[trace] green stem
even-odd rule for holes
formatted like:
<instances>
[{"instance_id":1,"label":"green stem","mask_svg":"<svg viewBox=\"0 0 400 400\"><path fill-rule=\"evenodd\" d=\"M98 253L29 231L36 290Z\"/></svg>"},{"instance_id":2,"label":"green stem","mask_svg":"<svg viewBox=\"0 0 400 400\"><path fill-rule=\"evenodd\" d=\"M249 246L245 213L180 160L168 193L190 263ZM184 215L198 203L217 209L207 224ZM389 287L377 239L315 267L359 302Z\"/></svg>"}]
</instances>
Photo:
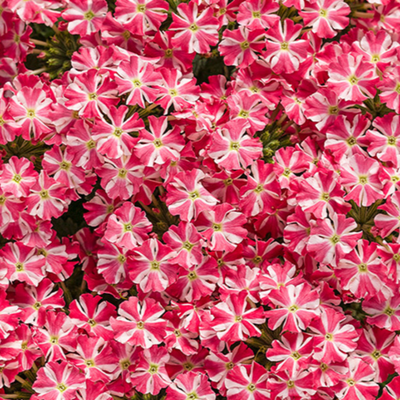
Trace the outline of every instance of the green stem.
<instances>
[{"instance_id":1,"label":"green stem","mask_svg":"<svg viewBox=\"0 0 400 400\"><path fill-rule=\"evenodd\" d=\"M22 378L20 376L16 375L15 380L21 383L22 387L23 387L31 393L35 393L35 392L32 388L31 384Z\"/></svg>"},{"instance_id":2,"label":"green stem","mask_svg":"<svg viewBox=\"0 0 400 400\"><path fill-rule=\"evenodd\" d=\"M73 301L73 299L72 295L70 291L65 284L65 282L63 281L61 281L60 284L63 290L65 299L68 305Z\"/></svg>"},{"instance_id":3,"label":"green stem","mask_svg":"<svg viewBox=\"0 0 400 400\"><path fill-rule=\"evenodd\" d=\"M44 47L49 47L49 44L46 42L40 40L34 39L31 38L30 40L33 44Z\"/></svg>"}]
</instances>

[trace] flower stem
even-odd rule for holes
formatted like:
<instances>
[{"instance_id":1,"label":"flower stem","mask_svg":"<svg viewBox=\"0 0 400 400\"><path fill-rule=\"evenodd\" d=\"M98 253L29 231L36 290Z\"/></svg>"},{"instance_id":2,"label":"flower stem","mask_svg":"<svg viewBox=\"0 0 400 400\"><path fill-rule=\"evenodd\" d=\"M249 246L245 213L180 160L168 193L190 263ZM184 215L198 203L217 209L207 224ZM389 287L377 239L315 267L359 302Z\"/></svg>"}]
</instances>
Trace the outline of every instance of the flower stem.
<instances>
[{"instance_id":1,"label":"flower stem","mask_svg":"<svg viewBox=\"0 0 400 400\"><path fill-rule=\"evenodd\" d=\"M38 75L44 72L46 72L46 67L41 68L36 70L32 70L31 69L30 74L34 75Z\"/></svg>"},{"instance_id":2,"label":"flower stem","mask_svg":"<svg viewBox=\"0 0 400 400\"><path fill-rule=\"evenodd\" d=\"M363 18L370 19L374 18L375 13L367 13L356 11L352 13L352 17L355 18Z\"/></svg>"},{"instance_id":3,"label":"flower stem","mask_svg":"<svg viewBox=\"0 0 400 400\"><path fill-rule=\"evenodd\" d=\"M21 383L22 387L23 387L31 393L35 393L35 392L32 388L31 384L27 382L27 381L20 377L21 376L16 375L15 379L20 383Z\"/></svg>"},{"instance_id":4,"label":"flower stem","mask_svg":"<svg viewBox=\"0 0 400 400\"><path fill-rule=\"evenodd\" d=\"M44 47L49 47L49 44L45 42L40 40L34 39L31 38L30 41L36 45Z\"/></svg>"},{"instance_id":5,"label":"flower stem","mask_svg":"<svg viewBox=\"0 0 400 400\"><path fill-rule=\"evenodd\" d=\"M61 281L60 284L63 290L65 299L68 305L73 301L72 295L70 291L65 284L65 282L63 281Z\"/></svg>"}]
</instances>

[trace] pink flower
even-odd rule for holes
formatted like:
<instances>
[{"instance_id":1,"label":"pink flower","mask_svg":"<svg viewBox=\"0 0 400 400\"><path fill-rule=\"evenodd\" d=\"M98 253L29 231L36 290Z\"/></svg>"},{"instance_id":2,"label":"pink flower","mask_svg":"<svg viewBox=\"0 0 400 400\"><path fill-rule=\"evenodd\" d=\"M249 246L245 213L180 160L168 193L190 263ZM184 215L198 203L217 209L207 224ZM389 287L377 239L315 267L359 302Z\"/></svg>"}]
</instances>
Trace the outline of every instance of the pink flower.
<instances>
[{"instance_id":1,"label":"pink flower","mask_svg":"<svg viewBox=\"0 0 400 400\"><path fill-rule=\"evenodd\" d=\"M175 175L174 179L169 185L166 203L172 215L179 215L183 221L191 221L193 218L197 218L201 211L206 210L210 210L218 202L204 187L200 181L206 176L201 170L194 169L186 173L187 172L181 172Z\"/></svg>"},{"instance_id":2,"label":"pink flower","mask_svg":"<svg viewBox=\"0 0 400 400\"><path fill-rule=\"evenodd\" d=\"M93 139L96 143L97 150L102 154L112 159L121 157L122 155L129 156L137 141L129 133L133 131L141 131L144 127L143 121L139 119L139 115L136 113L131 116L126 118L129 111L128 107L122 105L117 108L114 106L107 110L106 114L110 121L109 122L103 118L97 120L93 128Z\"/></svg>"},{"instance_id":3,"label":"pink flower","mask_svg":"<svg viewBox=\"0 0 400 400\"><path fill-rule=\"evenodd\" d=\"M342 0L318 0L314 2L307 2L306 7L299 13L303 18L305 26L312 26L312 31L322 38L332 38L338 33L334 30L343 30L348 25L349 21L348 15L350 14L350 7Z\"/></svg>"},{"instance_id":4,"label":"pink flower","mask_svg":"<svg viewBox=\"0 0 400 400\"><path fill-rule=\"evenodd\" d=\"M277 308L265 312L265 315L268 319L268 325L270 329L275 330L284 322L283 329L292 332L298 332L309 327L311 320L319 315L319 305L318 292L310 287L306 282L302 284L297 286L290 285L282 287L278 290L273 290L269 295L269 301Z\"/></svg>"},{"instance_id":5,"label":"pink flower","mask_svg":"<svg viewBox=\"0 0 400 400\"><path fill-rule=\"evenodd\" d=\"M68 29L70 33L83 36L96 32L100 29L107 13L107 4L105 0L68 0L68 8L62 13L62 17L69 22L68 25Z\"/></svg>"},{"instance_id":6,"label":"pink flower","mask_svg":"<svg viewBox=\"0 0 400 400\"><path fill-rule=\"evenodd\" d=\"M158 72L155 72L154 66L149 61L136 55L131 55L128 60L123 60L118 67L115 77L115 81L120 95L129 93L125 103L128 105L138 105L142 108L145 108L145 101L153 103L157 97L157 91L153 86L157 84L159 81L160 76Z\"/></svg>"},{"instance_id":7,"label":"pink flower","mask_svg":"<svg viewBox=\"0 0 400 400\"><path fill-rule=\"evenodd\" d=\"M379 385L373 381L375 372L371 366L361 359L356 357L352 358L349 358L349 370L345 377L340 384L337 394L337 398L342 399L349 400L363 398L367 400L373 400L377 396L379 389Z\"/></svg>"},{"instance_id":8,"label":"pink flower","mask_svg":"<svg viewBox=\"0 0 400 400\"><path fill-rule=\"evenodd\" d=\"M311 234L307 246L307 250L311 252L316 260L325 264L331 264L335 266L344 254L350 253L355 246L357 241L361 236L362 232L352 232L357 226L356 222L351 218L347 218L343 215L335 214L332 215L333 223L328 219L320 220L311 228Z\"/></svg>"},{"instance_id":9,"label":"pink flower","mask_svg":"<svg viewBox=\"0 0 400 400\"><path fill-rule=\"evenodd\" d=\"M160 318L165 311L154 299L146 298L140 303L138 299L131 296L127 302L123 302L119 308L119 317L111 319L111 325L115 333L115 339L122 343L129 343L133 345L137 345L147 349L162 342L165 335L166 321Z\"/></svg>"},{"instance_id":10,"label":"pink flower","mask_svg":"<svg viewBox=\"0 0 400 400\"><path fill-rule=\"evenodd\" d=\"M0 179L0 186L5 193L10 193L17 197L26 197L30 194L30 189L37 180L38 174L34 169L33 164L28 160L24 158L19 159L18 157L14 156L8 160L8 163L3 166L3 170Z\"/></svg>"},{"instance_id":11,"label":"pink flower","mask_svg":"<svg viewBox=\"0 0 400 400\"><path fill-rule=\"evenodd\" d=\"M12 282L16 280L27 283L34 286L38 286L39 282L44 278L44 268L45 260L43 256L37 254L36 249L26 246L19 242L15 243L7 243L7 245L0 250L1 254L0 271L7 269L6 277Z\"/></svg>"},{"instance_id":12,"label":"pink flower","mask_svg":"<svg viewBox=\"0 0 400 400\"><path fill-rule=\"evenodd\" d=\"M216 284L220 278L216 261L211 257L204 257L200 263L187 268L181 268L178 279L172 286L168 288L167 292L176 298L190 302L201 299L203 297L210 295L216 288ZM176 262L176 258L172 261Z\"/></svg>"},{"instance_id":13,"label":"pink flower","mask_svg":"<svg viewBox=\"0 0 400 400\"><path fill-rule=\"evenodd\" d=\"M216 396L212 390L209 383L206 375L202 374L197 374L191 371L186 374L178 376L170 386L168 387L166 400L185 400L191 396L196 399L203 400L215 400Z\"/></svg>"},{"instance_id":14,"label":"pink flower","mask_svg":"<svg viewBox=\"0 0 400 400\"><path fill-rule=\"evenodd\" d=\"M235 366L232 371L228 374L226 382L227 396L229 400L237 400L241 399L246 400L266 400L270 398L269 391L267 388L267 372L263 366L253 361L251 365L247 365Z\"/></svg>"},{"instance_id":15,"label":"pink flower","mask_svg":"<svg viewBox=\"0 0 400 400\"><path fill-rule=\"evenodd\" d=\"M336 62L331 63L329 67L329 73L328 86L338 93L339 99L347 100L359 104L368 97L374 97L376 91L375 86L379 79L375 76L374 72L373 65L364 61L362 56L354 56L350 54L345 55L341 55Z\"/></svg>"},{"instance_id":16,"label":"pink flower","mask_svg":"<svg viewBox=\"0 0 400 400\"><path fill-rule=\"evenodd\" d=\"M143 35L152 31L158 31L162 22L167 18L166 11L168 11L168 2L161 0L117 0L115 12L115 18L133 33L137 35Z\"/></svg>"},{"instance_id":17,"label":"pink flower","mask_svg":"<svg viewBox=\"0 0 400 400\"><path fill-rule=\"evenodd\" d=\"M253 163L253 161L259 158L262 152L262 145L260 141L251 137L245 132L248 127L248 122L245 120L234 121L230 122L227 124L213 136L213 141L209 151L209 156L214 159L217 164L229 171L246 167Z\"/></svg>"},{"instance_id":18,"label":"pink flower","mask_svg":"<svg viewBox=\"0 0 400 400\"><path fill-rule=\"evenodd\" d=\"M248 304L246 300L247 296L246 290L237 294L232 294L228 299L212 308L211 312L215 319L211 323L212 329L216 331L219 339L231 343L240 340L242 341L251 336L260 336L261 334L260 330L254 325L264 323L264 311L260 308L247 308Z\"/></svg>"},{"instance_id":19,"label":"pink flower","mask_svg":"<svg viewBox=\"0 0 400 400\"><path fill-rule=\"evenodd\" d=\"M173 45L181 47L189 53L206 53L210 50L210 46L216 45L218 41L218 20L213 17L213 10L209 8L204 9L199 15L198 10L198 5L194 2L189 2L188 4L184 3L179 4L178 9L179 16L173 12L173 22L169 29L177 32L172 41Z\"/></svg>"},{"instance_id":20,"label":"pink flower","mask_svg":"<svg viewBox=\"0 0 400 400\"><path fill-rule=\"evenodd\" d=\"M258 57L258 53L262 51L265 45L263 40L265 35L264 29L250 29L241 25L238 29L231 31L227 29L225 30L223 35L224 39L220 43L218 48L221 54L224 58L225 65L234 65L240 68L245 68L252 64Z\"/></svg>"},{"instance_id":21,"label":"pink flower","mask_svg":"<svg viewBox=\"0 0 400 400\"><path fill-rule=\"evenodd\" d=\"M331 308L323 308L319 318L312 321L310 328L315 335L314 340L315 351L313 357L317 360L328 364L334 362L344 362L349 354L357 348L358 335L354 326L350 324L345 324L346 316L340 313Z\"/></svg>"},{"instance_id":22,"label":"pink flower","mask_svg":"<svg viewBox=\"0 0 400 400\"><path fill-rule=\"evenodd\" d=\"M277 15L272 14L278 10L278 4L271 0L253 0L241 3L239 7L239 12L237 15L237 21L240 25L245 26L252 30L259 29L263 29L270 28L279 19Z\"/></svg>"},{"instance_id":23,"label":"pink flower","mask_svg":"<svg viewBox=\"0 0 400 400\"><path fill-rule=\"evenodd\" d=\"M168 387L171 383L170 379L165 368L165 365L168 361L170 357L165 347L152 346L150 349L146 349L140 353L138 365L130 378L132 385L134 385L139 392L144 393L151 393L152 395L156 395L160 392L162 388Z\"/></svg>"},{"instance_id":24,"label":"pink flower","mask_svg":"<svg viewBox=\"0 0 400 400\"><path fill-rule=\"evenodd\" d=\"M78 111L79 115L85 118L92 118L101 116L101 111L105 113L112 105L116 105L119 100L117 97L117 86L115 82L111 81L110 77L100 75L94 68L88 71L75 77L74 82L69 85L63 94L67 99L64 106L74 111Z\"/></svg>"},{"instance_id":25,"label":"pink flower","mask_svg":"<svg viewBox=\"0 0 400 400\"><path fill-rule=\"evenodd\" d=\"M343 162L340 177L340 182L344 187L348 193L345 197L345 201L354 200L358 206L369 206L382 196L382 185L379 172L380 172L380 164L376 161L361 154L355 154Z\"/></svg>"},{"instance_id":26,"label":"pink flower","mask_svg":"<svg viewBox=\"0 0 400 400\"><path fill-rule=\"evenodd\" d=\"M176 281L176 267L172 260L176 253L172 251L169 247L162 244L156 239L152 238L144 242L140 247L135 249L132 257L133 263L131 264L129 273L131 280L139 285L143 292L147 292L151 291L162 292L171 284Z\"/></svg>"},{"instance_id":27,"label":"pink flower","mask_svg":"<svg viewBox=\"0 0 400 400\"><path fill-rule=\"evenodd\" d=\"M158 119L152 116L149 116L149 120L150 132L146 130L142 130L139 134L139 140L135 148L135 154L146 166L154 166L154 164L163 164L172 161L176 161L179 157L180 153L184 147L185 141L183 137L180 133L180 128L176 125L172 130L168 130L168 124L167 117L162 117Z\"/></svg>"},{"instance_id":28,"label":"pink flower","mask_svg":"<svg viewBox=\"0 0 400 400\"><path fill-rule=\"evenodd\" d=\"M232 251L247 237L247 230L242 227L246 222L245 216L241 213L235 212L233 207L226 203L216 206L211 210L203 211L195 223L198 229L208 241L208 246L210 250L219 251L225 250L228 251Z\"/></svg>"},{"instance_id":29,"label":"pink flower","mask_svg":"<svg viewBox=\"0 0 400 400\"><path fill-rule=\"evenodd\" d=\"M27 199L26 198L27 212L31 215L36 216L45 220L49 220L52 218L56 218L63 214L64 211L67 206L66 197L65 193L68 188L55 180L56 179L51 178L42 170L36 183L31 188L31 193Z\"/></svg>"},{"instance_id":30,"label":"pink flower","mask_svg":"<svg viewBox=\"0 0 400 400\"><path fill-rule=\"evenodd\" d=\"M296 40L300 34L303 25L297 24L295 25L293 21L285 18L283 26L279 20L266 32L266 36L267 40L266 45L266 51L264 55L265 59L269 63L274 72L278 74L283 73L290 74L299 69L301 63L306 59L307 55L308 43L304 40Z\"/></svg>"},{"instance_id":31,"label":"pink flower","mask_svg":"<svg viewBox=\"0 0 400 400\"><path fill-rule=\"evenodd\" d=\"M63 361L59 364L54 362L47 363L45 367L41 368L38 372L38 378L34 383L33 388L39 395L42 400L70 400L74 399L78 390L84 387L85 377L78 371L80 370L67 362Z\"/></svg>"},{"instance_id":32,"label":"pink flower","mask_svg":"<svg viewBox=\"0 0 400 400\"><path fill-rule=\"evenodd\" d=\"M368 299L376 295L379 291L383 289L385 284L386 267L378 256L376 243L370 243L366 240L360 239L352 252L343 256L337 264L337 268L334 270L340 281L342 289L348 290L358 298L363 298Z\"/></svg>"},{"instance_id":33,"label":"pink flower","mask_svg":"<svg viewBox=\"0 0 400 400\"><path fill-rule=\"evenodd\" d=\"M32 88L28 87L22 87L10 100L9 112L17 124L20 128L20 133L24 139L37 141L46 134L52 132L50 125L49 113L51 108L52 100L51 98L47 97L46 92L39 87Z\"/></svg>"},{"instance_id":34,"label":"pink flower","mask_svg":"<svg viewBox=\"0 0 400 400\"><path fill-rule=\"evenodd\" d=\"M118 208L111 216L108 221L105 233L105 239L120 246L130 250L142 244L147 237L152 228L152 224L147 219L144 212L130 203L124 203L122 207Z\"/></svg>"}]
</instances>

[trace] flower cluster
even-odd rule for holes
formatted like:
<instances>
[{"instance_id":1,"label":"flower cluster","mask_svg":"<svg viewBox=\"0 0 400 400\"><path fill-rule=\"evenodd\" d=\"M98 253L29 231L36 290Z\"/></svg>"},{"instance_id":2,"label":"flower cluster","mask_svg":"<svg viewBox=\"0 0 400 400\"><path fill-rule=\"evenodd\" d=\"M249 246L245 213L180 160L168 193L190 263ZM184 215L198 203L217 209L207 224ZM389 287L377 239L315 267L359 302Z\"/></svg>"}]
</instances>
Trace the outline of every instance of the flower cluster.
<instances>
[{"instance_id":1,"label":"flower cluster","mask_svg":"<svg viewBox=\"0 0 400 400\"><path fill-rule=\"evenodd\" d=\"M392 400L400 398L400 127L400 4L398 0L108 0L0 0L0 371L0 398L43 400L107 400L138 399L195 400L375 399Z\"/></svg>"}]
</instances>

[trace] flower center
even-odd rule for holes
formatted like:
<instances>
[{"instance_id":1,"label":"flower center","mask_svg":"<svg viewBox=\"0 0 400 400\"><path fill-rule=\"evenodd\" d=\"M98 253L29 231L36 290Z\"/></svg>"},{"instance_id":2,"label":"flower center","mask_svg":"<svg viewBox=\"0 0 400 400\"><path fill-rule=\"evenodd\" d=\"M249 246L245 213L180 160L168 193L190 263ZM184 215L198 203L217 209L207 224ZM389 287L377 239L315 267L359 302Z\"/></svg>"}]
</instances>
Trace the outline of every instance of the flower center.
<instances>
[{"instance_id":1,"label":"flower center","mask_svg":"<svg viewBox=\"0 0 400 400\"><path fill-rule=\"evenodd\" d=\"M321 197L323 199L321 200L328 201L330 200L330 196L329 193L323 193Z\"/></svg>"},{"instance_id":2,"label":"flower center","mask_svg":"<svg viewBox=\"0 0 400 400\"><path fill-rule=\"evenodd\" d=\"M374 55L372 55L371 60L372 63L376 63L380 61L380 56L376 54Z\"/></svg>"},{"instance_id":3,"label":"flower center","mask_svg":"<svg viewBox=\"0 0 400 400\"><path fill-rule=\"evenodd\" d=\"M191 30L193 32L197 32L199 29L199 27L194 23L189 26L189 30Z\"/></svg>"},{"instance_id":4,"label":"flower center","mask_svg":"<svg viewBox=\"0 0 400 400\"><path fill-rule=\"evenodd\" d=\"M356 139L352 136L348 138L346 142L347 142L347 144L351 147L355 145L356 143Z\"/></svg>"},{"instance_id":5,"label":"flower center","mask_svg":"<svg viewBox=\"0 0 400 400\"><path fill-rule=\"evenodd\" d=\"M228 370L232 370L234 368L234 364L233 362L229 362L225 364L225 368Z\"/></svg>"},{"instance_id":6,"label":"flower center","mask_svg":"<svg viewBox=\"0 0 400 400\"><path fill-rule=\"evenodd\" d=\"M38 301L34 303L32 307L36 310L39 310L42 305L41 302Z\"/></svg>"},{"instance_id":7,"label":"flower center","mask_svg":"<svg viewBox=\"0 0 400 400\"><path fill-rule=\"evenodd\" d=\"M96 321L94 319L90 319L89 318L88 323L91 327L93 327L97 325Z\"/></svg>"},{"instance_id":8,"label":"flower center","mask_svg":"<svg viewBox=\"0 0 400 400\"><path fill-rule=\"evenodd\" d=\"M358 264L358 269L359 273L367 273L368 271L368 269L367 264L363 263L359 265Z\"/></svg>"},{"instance_id":9,"label":"flower center","mask_svg":"<svg viewBox=\"0 0 400 400\"><path fill-rule=\"evenodd\" d=\"M158 138L154 140L153 143L156 148L159 148L163 146L162 141Z\"/></svg>"},{"instance_id":10,"label":"flower center","mask_svg":"<svg viewBox=\"0 0 400 400\"><path fill-rule=\"evenodd\" d=\"M245 41L241 43L240 46L243 51L248 49L250 46L249 42L247 41Z\"/></svg>"},{"instance_id":11,"label":"flower center","mask_svg":"<svg viewBox=\"0 0 400 400\"><path fill-rule=\"evenodd\" d=\"M160 263L154 260L154 262L153 260L150 264L151 270L159 270L160 268Z\"/></svg>"},{"instance_id":12,"label":"flower center","mask_svg":"<svg viewBox=\"0 0 400 400\"><path fill-rule=\"evenodd\" d=\"M87 360L86 359L85 364L88 368L94 367L95 365L95 364L93 360Z\"/></svg>"},{"instance_id":13,"label":"flower center","mask_svg":"<svg viewBox=\"0 0 400 400\"><path fill-rule=\"evenodd\" d=\"M68 171L70 169L71 165L71 164L65 161L62 161L60 164L60 169Z\"/></svg>"},{"instance_id":14,"label":"flower center","mask_svg":"<svg viewBox=\"0 0 400 400\"><path fill-rule=\"evenodd\" d=\"M289 177L291 173L291 170L289 168L285 168L283 172L283 175L287 177Z\"/></svg>"},{"instance_id":15,"label":"flower center","mask_svg":"<svg viewBox=\"0 0 400 400\"><path fill-rule=\"evenodd\" d=\"M120 138L122 136L123 132L123 131L120 127L116 127L113 133L113 135L117 137L118 138Z\"/></svg>"},{"instance_id":16,"label":"flower center","mask_svg":"<svg viewBox=\"0 0 400 400\"><path fill-rule=\"evenodd\" d=\"M320 9L319 12L320 17L324 17L323 18L327 17L327 13L328 14L327 10L323 9Z\"/></svg>"},{"instance_id":17,"label":"flower center","mask_svg":"<svg viewBox=\"0 0 400 400\"><path fill-rule=\"evenodd\" d=\"M63 383L58 383L56 387L58 391L62 392L61 393L66 391L67 390L67 386Z\"/></svg>"},{"instance_id":18,"label":"flower center","mask_svg":"<svg viewBox=\"0 0 400 400\"><path fill-rule=\"evenodd\" d=\"M22 178L22 176L18 174L15 174L13 178L12 179L14 182L19 183L21 182Z\"/></svg>"},{"instance_id":19,"label":"flower center","mask_svg":"<svg viewBox=\"0 0 400 400\"><path fill-rule=\"evenodd\" d=\"M349 77L348 81L349 81L351 85L357 85L357 84L359 80L358 78L353 75L354 76Z\"/></svg>"},{"instance_id":20,"label":"flower center","mask_svg":"<svg viewBox=\"0 0 400 400\"><path fill-rule=\"evenodd\" d=\"M254 392L256 389L256 385L252 383L248 385L247 388L250 392Z\"/></svg>"},{"instance_id":21,"label":"flower center","mask_svg":"<svg viewBox=\"0 0 400 400\"><path fill-rule=\"evenodd\" d=\"M141 81L138 79L133 79L132 82L134 87L136 88L140 88L142 85Z\"/></svg>"},{"instance_id":22,"label":"flower center","mask_svg":"<svg viewBox=\"0 0 400 400\"><path fill-rule=\"evenodd\" d=\"M187 371L191 371L194 367L194 365L192 363L188 362L187 362L183 364L184 369Z\"/></svg>"},{"instance_id":23,"label":"flower center","mask_svg":"<svg viewBox=\"0 0 400 400\"><path fill-rule=\"evenodd\" d=\"M285 51L289 49L289 43L287 42L282 42L281 45L281 50L284 50Z\"/></svg>"},{"instance_id":24,"label":"flower center","mask_svg":"<svg viewBox=\"0 0 400 400\"><path fill-rule=\"evenodd\" d=\"M122 168L123 169L120 169L118 173L118 177L122 179L126 178L127 172L127 170Z\"/></svg>"},{"instance_id":25,"label":"flower center","mask_svg":"<svg viewBox=\"0 0 400 400\"><path fill-rule=\"evenodd\" d=\"M354 379L350 378L346 380L347 384L350 386L355 386L356 383Z\"/></svg>"},{"instance_id":26,"label":"flower center","mask_svg":"<svg viewBox=\"0 0 400 400\"><path fill-rule=\"evenodd\" d=\"M240 118L244 118L246 119L248 118L250 113L248 112L250 111L242 110L241 110L238 115Z\"/></svg>"},{"instance_id":27,"label":"flower center","mask_svg":"<svg viewBox=\"0 0 400 400\"><path fill-rule=\"evenodd\" d=\"M84 18L89 21L91 21L95 16L95 15L92 10L90 10L84 14Z\"/></svg>"},{"instance_id":28,"label":"flower center","mask_svg":"<svg viewBox=\"0 0 400 400\"><path fill-rule=\"evenodd\" d=\"M297 305L293 305L289 307L288 310L289 312L294 313L298 310L299 310L299 307Z\"/></svg>"},{"instance_id":29,"label":"flower center","mask_svg":"<svg viewBox=\"0 0 400 400\"><path fill-rule=\"evenodd\" d=\"M294 360L298 361L301 357L300 353L299 353L296 351L292 353L291 356Z\"/></svg>"},{"instance_id":30,"label":"flower center","mask_svg":"<svg viewBox=\"0 0 400 400\"><path fill-rule=\"evenodd\" d=\"M89 92L88 97L90 101L93 101L97 100L97 94L95 93L90 93Z\"/></svg>"},{"instance_id":31,"label":"flower center","mask_svg":"<svg viewBox=\"0 0 400 400\"><path fill-rule=\"evenodd\" d=\"M287 382L287 386L290 390L291 389L295 387L295 385L294 381L290 380L288 380Z\"/></svg>"},{"instance_id":32,"label":"flower center","mask_svg":"<svg viewBox=\"0 0 400 400\"><path fill-rule=\"evenodd\" d=\"M371 356L376 360L378 360L381 356L381 352L379 350L375 349L374 352L372 352Z\"/></svg>"},{"instance_id":33,"label":"flower center","mask_svg":"<svg viewBox=\"0 0 400 400\"><path fill-rule=\"evenodd\" d=\"M189 198L193 201L200 197L200 195L198 191L192 191L194 192L189 192Z\"/></svg>"},{"instance_id":34,"label":"flower center","mask_svg":"<svg viewBox=\"0 0 400 400\"><path fill-rule=\"evenodd\" d=\"M337 106L330 106L328 110L328 113L331 115L338 115L339 113L339 107Z\"/></svg>"},{"instance_id":35,"label":"flower center","mask_svg":"<svg viewBox=\"0 0 400 400\"><path fill-rule=\"evenodd\" d=\"M144 323L143 321L138 321L137 324L137 329L141 329L140 330L144 329L145 324Z\"/></svg>"},{"instance_id":36,"label":"flower center","mask_svg":"<svg viewBox=\"0 0 400 400\"><path fill-rule=\"evenodd\" d=\"M35 110L31 109L28 109L27 112L27 117L31 119L35 118Z\"/></svg>"},{"instance_id":37,"label":"flower center","mask_svg":"<svg viewBox=\"0 0 400 400\"><path fill-rule=\"evenodd\" d=\"M231 142L230 145L230 149L233 151L238 151L240 147L240 143L238 142Z\"/></svg>"},{"instance_id":38,"label":"flower center","mask_svg":"<svg viewBox=\"0 0 400 400\"><path fill-rule=\"evenodd\" d=\"M174 335L177 337L181 337L182 335L180 331L181 330L175 329L174 331Z\"/></svg>"},{"instance_id":39,"label":"flower center","mask_svg":"<svg viewBox=\"0 0 400 400\"><path fill-rule=\"evenodd\" d=\"M330 341L334 340L333 339L333 335L330 333L326 333L325 336L325 340Z\"/></svg>"},{"instance_id":40,"label":"flower center","mask_svg":"<svg viewBox=\"0 0 400 400\"><path fill-rule=\"evenodd\" d=\"M264 189L263 185L259 184L258 184L256 188L254 189L254 193L255 192L259 194L264 191Z\"/></svg>"},{"instance_id":41,"label":"flower center","mask_svg":"<svg viewBox=\"0 0 400 400\"><path fill-rule=\"evenodd\" d=\"M86 148L87 146L88 150L91 150L95 148L96 146L96 142L93 140L88 141L86 144Z\"/></svg>"},{"instance_id":42,"label":"flower center","mask_svg":"<svg viewBox=\"0 0 400 400\"><path fill-rule=\"evenodd\" d=\"M165 58L171 58L173 55L173 50L171 49L166 49L165 52Z\"/></svg>"},{"instance_id":43,"label":"flower center","mask_svg":"<svg viewBox=\"0 0 400 400\"><path fill-rule=\"evenodd\" d=\"M234 322L237 323L238 323L242 321L242 316L238 316L240 315L236 316L235 315Z\"/></svg>"},{"instance_id":44,"label":"flower center","mask_svg":"<svg viewBox=\"0 0 400 400\"><path fill-rule=\"evenodd\" d=\"M359 176L359 183L363 185L367 184L368 182L368 177L366 176Z\"/></svg>"},{"instance_id":45,"label":"flower center","mask_svg":"<svg viewBox=\"0 0 400 400\"><path fill-rule=\"evenodd\" d=\"M146 5L144 4L139 4L137 7L137 12L144 13L146 10Z\"/></svg>"},{"instance_id":46,"label":"flower center","mask_svg":"<svg viewBox=\"0 0 400 400\"><path fill-rule=\"evenodd\" d=\"M385 314L390 317L394 315L395 314L395 310L388 306L383 312Z\"/></svg>"},{"instance_id":47,"label":"flower center","mask_svg":"<svg viewBox=\"0 0 400 400\"><path fill-rule=\"evenodd\" d=\"M194 246L195 245L189 242L190 241L185 241L183 244L183 248L188 251L191 251Z\"/></svg>"},{"instance_id":48,"label":"flower center","mask_svg":"<svg viewBox=\"0 0 400 400\"><path fill-rule=\"evenodd\" d=\"M334 235L330 238L331 243L335 245L340 242L340 236L336 234Z\"/></svg>"},{"instance_id":49,"label":"flower center","mask_svg":"<svg viewBox=\"0 0 400 400\"><path fill-rule=\"evenodd\" d=\"M396 145L396 141L397 141L396 137L390 136L388 138L388 145L394 146Z\"/></svg>"},{"instance_id":50,"label":"flower center","mask_svg":"<svg viewBox=\"0 0 400 400\"><path fill-rule=\"evenodd\" d=\"M131 232L133 228L132 224L131 223L128 223L123 225L124 227L124 231L127 232Z\"/></svg>"},{"instance_id":51,"label":"flower center","mask_svg":"<svg viewBox=\"0 0 400 400\"><path fill-rule=\"evenodd\" d=\"M158 365L152 364L150 364L150 368L149 368L148 372L153 375L157 373L158 371Z\"/></svg>"},{"instance_id":52,"label":"flower center","mask_svg":"<svg viewBox=\"0 0 400 400\"><path fill-rule=\"evenodd\" d=\"M192 281L197 279L198 278L197 274L193 271L191 271L190 273L189 271L188 278L191 282Z\"/></svg>"},{"instance_id":53,"label":"flower center","mask_svg":"<svg viewBox=\"0 0 400 400\"><path fill-rule=\"evenodd\" d=\"M50 340L50 343L54 345L54 344L58 344L58 337L54 336L51 336L49 342Z\"/></svg>"},{"instance_id":54,"label":"flower center","mask_svg":"<svg viewBox=\"0 0 400 400\"><path fill-rule=\"evenodd\" d=\"M16 271L19 272L20 272L24 271L24 265L21 263L19 262L15 264Z\"/></svg>"},{"instance_id":55,"label":"flower center","mask_svg":"<svg viewBox=\"0 0 400 400\"><path fill-rule=\"evenodd\" d=\"M220 231L222 230L222 226L221 224L213 223L212 227L214 231Z\"/></svg>"}]
</instances>

